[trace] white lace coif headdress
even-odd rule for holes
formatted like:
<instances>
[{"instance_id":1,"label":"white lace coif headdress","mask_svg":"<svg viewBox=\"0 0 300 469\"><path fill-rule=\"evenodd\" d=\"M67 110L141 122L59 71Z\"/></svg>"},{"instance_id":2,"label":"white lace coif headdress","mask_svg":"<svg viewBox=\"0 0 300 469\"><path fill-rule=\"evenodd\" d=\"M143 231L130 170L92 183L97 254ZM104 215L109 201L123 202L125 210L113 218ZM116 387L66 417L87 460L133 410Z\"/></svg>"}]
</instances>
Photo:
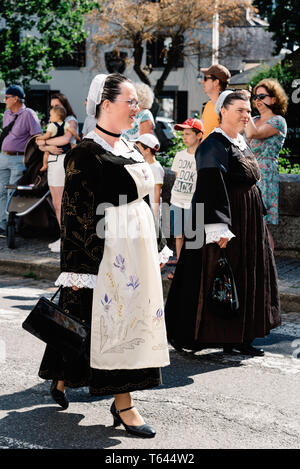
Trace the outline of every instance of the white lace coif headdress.
<instances>
[{"instance_id":1,"label":"white lace coif headdress","mask_svg":"<svg viewBox=\"0 0 300 469\"><path fill-rule=\"evenodd\" d=\"M218 115L219 115L224 102L226 98L229 94L233 93L233 91L231 90L224 90L219 96L217 101L215 105L215 110Z\"/></svg>"},{"instance_id":2,"label":"white lace coif headdress","mask_svg":"<svg viewBox=\"0 0 300 469\"><path fill-rule=\"evenodd\" d=\"M87 99L87 104L86 111L88 115L95 117L96 113L96 107L101 101L105 81L108 75L106 74L97 74L93 79L90 86Z\"/></svg>"}]
</instances>

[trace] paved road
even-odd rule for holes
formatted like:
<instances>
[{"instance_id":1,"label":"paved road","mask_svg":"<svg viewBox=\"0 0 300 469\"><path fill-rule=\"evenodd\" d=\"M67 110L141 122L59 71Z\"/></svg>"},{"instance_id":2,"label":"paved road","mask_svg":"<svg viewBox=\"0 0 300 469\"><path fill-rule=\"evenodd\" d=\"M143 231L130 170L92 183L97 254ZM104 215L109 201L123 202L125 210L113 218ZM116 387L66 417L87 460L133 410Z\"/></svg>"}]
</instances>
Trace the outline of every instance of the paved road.
<instances>
[{"instance_id":1,"label":"paved road","mask_svg":"<svg viewBox=\"0 0 300 469\"><path fill-rule=\"evenodd\" d=\"M283 325L274 331L265 340L257 340L257 344L264 346L267 355L263 358L247 358L239 355L228 356L215 349L202 351L196 354L186 353L180 354L170 349L171 365L163 370L164 385L157 389L134 393L135 402L147 421L157 429L157 436L151 440L142 440L126 434L122 428L113 429L109 409L112 397L96 398L90 396L86 388L69 391L70 407L65 411L60 411L49 395L49 383L38 379L37 373L44 345L21 328L22 322L42 293L49 297L55 289L52 282L20 278L0 277L0 448L45 448L86 449L103 448L113 450L135 449L248 448L300 448L300 408L299 404L300 378L300 311L284 316Z\"/></svg>"}]
</instances>

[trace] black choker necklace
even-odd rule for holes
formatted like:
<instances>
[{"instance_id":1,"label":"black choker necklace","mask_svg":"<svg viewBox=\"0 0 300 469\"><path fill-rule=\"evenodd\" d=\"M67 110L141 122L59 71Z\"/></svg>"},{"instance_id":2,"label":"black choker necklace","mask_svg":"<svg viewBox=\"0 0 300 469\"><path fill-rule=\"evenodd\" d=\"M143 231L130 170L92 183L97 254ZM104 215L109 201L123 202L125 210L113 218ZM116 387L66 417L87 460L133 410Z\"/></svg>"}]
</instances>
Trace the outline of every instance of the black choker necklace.
<instances>
[{"instance_id":1,"label":"black choker necklace","mask_svg":"<svg viewBox=\"0 0 300 469\"><path fill-rule=\"evenodd\" d=\"M113 137L117 137L117 138L121 136L121 132L120 134L113 133L106 130L101 127L97 124L96 123L96 128L102 132Z\"/></svg>"}]
</instances>

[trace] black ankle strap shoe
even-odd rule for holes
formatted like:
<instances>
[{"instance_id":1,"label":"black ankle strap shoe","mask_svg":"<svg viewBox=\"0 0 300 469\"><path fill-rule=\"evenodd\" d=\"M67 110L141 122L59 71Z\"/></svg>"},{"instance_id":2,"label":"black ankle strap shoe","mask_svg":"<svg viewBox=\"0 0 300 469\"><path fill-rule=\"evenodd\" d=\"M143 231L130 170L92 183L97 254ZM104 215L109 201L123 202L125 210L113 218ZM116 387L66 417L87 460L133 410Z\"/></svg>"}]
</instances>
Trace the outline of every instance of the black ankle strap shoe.
<instances>
[{"instance_id":1,"label":"black ankle strap shoe","mask_svg":"<svg viewBox=\"0 0 300 469\"><path fill-rule=\"evenodd\" d=\"M115 402L113 402L110 411L112 414L114 419L113 426L116 427L122 424L125 428L127 432L136 436L144 438L152 438L156 435L156 431L150 426L146 424L145 424L138 426L130 426L124 423L120 416L120 413L130 410L136 406L132 406L128 408L120 410L117 410L115 406Z\"/></svg>"}]
</instances>

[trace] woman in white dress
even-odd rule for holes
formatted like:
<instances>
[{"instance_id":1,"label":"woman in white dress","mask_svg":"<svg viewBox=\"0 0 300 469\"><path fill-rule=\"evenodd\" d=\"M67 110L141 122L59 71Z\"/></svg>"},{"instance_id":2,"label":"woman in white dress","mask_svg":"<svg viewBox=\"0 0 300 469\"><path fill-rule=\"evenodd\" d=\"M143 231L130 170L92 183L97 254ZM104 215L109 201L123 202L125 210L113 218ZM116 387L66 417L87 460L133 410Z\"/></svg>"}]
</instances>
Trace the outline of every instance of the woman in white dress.
<instances>
[{"instance_id":1,"label":"woman in white dress","mask_svg":"<svg viewBox=\"0 0 300 469\"><path fill-rule=\"evenodd\" d=\"M63 136L52 138L50 140L44 141L44 145L38 145L42 151L47 151L50 153L48 161L47 177L53 205L59 226L61 225L61 208L62 196L64 188L64 181L65 177L64 162L65 154L64 147L71 143L71 147L76 146L76 140L68 130ZM78 121L66 96L60 92L56 94L52 95L50 104L52 108L57 105L65 108L67 115L65 121L78 133ZM49 244L49 248L54 252L60 252L60 246L61 242L59 237L59 239Z\"/></svg>"}]
</instances>

